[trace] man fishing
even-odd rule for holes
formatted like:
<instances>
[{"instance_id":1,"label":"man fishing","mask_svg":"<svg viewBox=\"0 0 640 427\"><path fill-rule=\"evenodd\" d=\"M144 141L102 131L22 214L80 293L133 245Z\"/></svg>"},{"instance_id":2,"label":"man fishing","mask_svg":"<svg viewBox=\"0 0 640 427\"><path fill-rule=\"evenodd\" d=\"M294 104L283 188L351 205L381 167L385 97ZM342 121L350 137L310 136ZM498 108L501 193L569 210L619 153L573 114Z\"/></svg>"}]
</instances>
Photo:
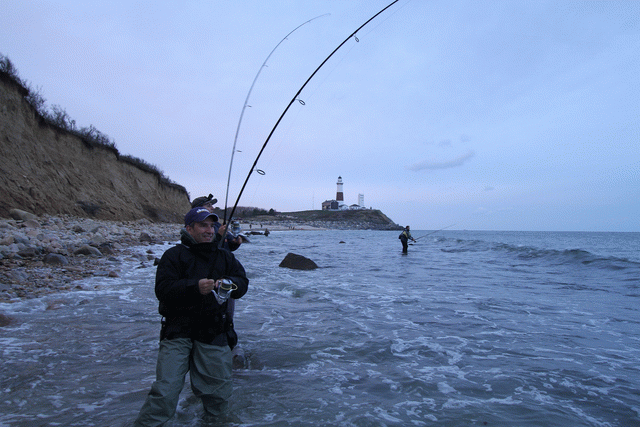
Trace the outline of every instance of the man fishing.
<instances>
[{"instance_id":1,"label":"man fishing","mask_svg":"<svg viewBox=\"0 0 640 427\"><path fill-rule=\"evenodd\" d=\"M236 236L227 229L226 234L224 229L220 234L219 231L222 226L219 221L218 217L214 212L214 206L217 202L217 200L211 193L207 196L196 197L191 204L192 208L202 207L211 212L214 219L215 235L214 242L216 247L219 246L220 239L224 237L225 241L222 247L233 252L238 249L243 242L243 239L240 235ZM233 325L233 320L235 309L235 300L231 299L227 303L226 315L229 322ZM234 342L230 344L232 348L237 344L237 335L232 327L229 332L233 337ZM180 233L184 234L187 232L183 228ZM233 356L235 361L236 353Z\"/></svg>"},{"instance_id":2,"label":"man fishing","mask_svg":"<svg viewBox=\"0 0 640 427\"><path fill-rule=\"evenodd\" d=\"M404 253L408 253L408 240L416 241L411 235L410 230L410 226L409 228L408 224L399 236L400 241L401 239L402 247L402 252Z\"/></svg>"},{"instance_id":3,"label":"man fishing","mask_svg":"<svg viewBox=\"0 0 640 427\"><path fill-rule=\"evenodd\" d=\"M227 332L233 329L226 315L228 302L217 295L221 284L226 282L231 289L230 298L239 299L247 292L249 282L243 267L230 251L218 248L214 240L216 216L203 207L191 209L185 216L185 233L181 237L181 243L167 250L157 266L155 292L159 302L159 313L163 316L156 372L157 377L134 425L138 427L163 425L174 416L187 371L190 372L190 380L193 393L202 400L206 416L216 419L227 413L232 392L232 362L231 345ZM222 235L226 226L221 226L217 233Z\"/></svg>"},{"instance_id":4,"label":"man fishing","mask_svg":"<svg viewBox=\"0 0 640 427\"><path fill-rule=\"evenodd\" d=\"M207 196L202 196L194 199L191 204L191 208L203 207L213 213L215 208L213 206L217 203L217 199L212 196L214 195L210 194ZM238 249L243 242L243 238L240 236L236 236L228 230L227 231L225 239L224 248L234 251ZM216 233L221 225L218 216L214 214L215 219Z\"/></svg>"}]
</instances>

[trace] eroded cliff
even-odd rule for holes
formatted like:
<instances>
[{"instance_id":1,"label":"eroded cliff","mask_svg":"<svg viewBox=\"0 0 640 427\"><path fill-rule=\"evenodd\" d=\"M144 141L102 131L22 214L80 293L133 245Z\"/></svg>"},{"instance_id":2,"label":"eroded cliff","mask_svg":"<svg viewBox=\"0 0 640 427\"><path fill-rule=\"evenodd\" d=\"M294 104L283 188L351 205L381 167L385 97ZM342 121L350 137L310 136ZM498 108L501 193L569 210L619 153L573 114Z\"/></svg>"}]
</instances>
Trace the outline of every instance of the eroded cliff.
<instances>
[{"instance_id":1,"label":"eroded cliff","mask_svg":"<svg viewBox=\"0 0 640 427\"><path fill-rule=\"evenodd\" d=\"M24 88L9 79L0 79L0 217L8 217L10 209L15 208L26 210L38 215L45 213L53 215L61 214L115 220L131 220L143 218L164 222L180 222L190 206L188 192L179 185L163 182L158 175L141 169L132 164L120 160L116 150L88 144L79 137L66 131L47 124L25 100Z\"/></svg>"}]
</instances>

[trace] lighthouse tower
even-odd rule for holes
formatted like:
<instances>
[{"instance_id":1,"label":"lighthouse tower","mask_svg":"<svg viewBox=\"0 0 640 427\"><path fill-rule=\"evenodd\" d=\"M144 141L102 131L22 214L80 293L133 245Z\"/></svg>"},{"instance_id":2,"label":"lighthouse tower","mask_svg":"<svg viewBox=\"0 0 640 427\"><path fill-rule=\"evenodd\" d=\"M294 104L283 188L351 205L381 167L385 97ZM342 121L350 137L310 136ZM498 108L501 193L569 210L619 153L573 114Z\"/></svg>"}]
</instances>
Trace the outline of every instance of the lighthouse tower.
<instances>
[{"instance_id":1,"label":"lighthouse tower","mask_svg":"<svg viewBox=\"0 0 640 427\"><path fill-rule=\"evenodd\" d=\"M337 186L336 201L340 202L344 202L343 189L343 184L341 176L339 176L337 182Z\"/></svg>"}]
</instances>

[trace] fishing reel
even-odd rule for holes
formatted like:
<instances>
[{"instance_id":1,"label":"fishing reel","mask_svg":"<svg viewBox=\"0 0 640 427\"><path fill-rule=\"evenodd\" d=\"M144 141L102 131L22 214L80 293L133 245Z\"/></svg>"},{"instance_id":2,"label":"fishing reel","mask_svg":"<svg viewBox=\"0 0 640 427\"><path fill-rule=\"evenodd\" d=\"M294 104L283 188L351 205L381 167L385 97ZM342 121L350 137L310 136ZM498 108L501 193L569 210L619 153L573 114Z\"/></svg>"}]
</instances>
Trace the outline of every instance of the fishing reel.
<instances>
[{"instance_id":1,"label":"fishing reel","mask_svg":"<svg viewBox=\"0 0 640 427\"><path fill-rule=\"evenodd\" d=\"M229 279L224 278L219 281L219 285L217 291L212 289L212 292L215 296L217 301L220 305L227 301L233 291L237 289L237 285Z\"/></svg>"}]
</instances>

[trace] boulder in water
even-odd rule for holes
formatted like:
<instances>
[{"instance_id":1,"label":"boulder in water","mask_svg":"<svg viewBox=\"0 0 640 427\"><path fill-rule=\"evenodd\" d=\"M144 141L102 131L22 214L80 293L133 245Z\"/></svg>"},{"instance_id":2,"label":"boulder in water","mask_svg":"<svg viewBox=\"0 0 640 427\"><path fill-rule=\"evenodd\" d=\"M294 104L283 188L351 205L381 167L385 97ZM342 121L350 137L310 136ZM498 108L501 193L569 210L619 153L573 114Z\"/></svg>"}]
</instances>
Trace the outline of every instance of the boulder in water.
<instances>
[{"instance_id":1,"label":"boulder in water","mask_svg":"<svg viewBox=\"0 0 640 427\"><path fill-rule=\"evenodd\" d=\"M240 347L236 346L232 351L232 355L233 367L235 369L242 369L246 367L246 361L244 352Z\"/></svg>"},{"instance_id":2,"label":"boulder in water","mask_svg":"<svg viewBox=\"0 0 640 427\"><path fill-rule=\"evenodd\" d=\"M294 254L289 252L279 265L281 267L300 270L312 270L318 268L318 265L312 260L301 255Z\"/></svg>"},{"instance_id":3,"label":"boulder in water","mask_svg":"<svg viewBox=\"0 0 640 427\"><path fill-rule=\"evenodd\" d=\"M1 313L0 314L0 327L3 327L13 323L13 319L12 318Z\"/></svg>"}]
</instances>

